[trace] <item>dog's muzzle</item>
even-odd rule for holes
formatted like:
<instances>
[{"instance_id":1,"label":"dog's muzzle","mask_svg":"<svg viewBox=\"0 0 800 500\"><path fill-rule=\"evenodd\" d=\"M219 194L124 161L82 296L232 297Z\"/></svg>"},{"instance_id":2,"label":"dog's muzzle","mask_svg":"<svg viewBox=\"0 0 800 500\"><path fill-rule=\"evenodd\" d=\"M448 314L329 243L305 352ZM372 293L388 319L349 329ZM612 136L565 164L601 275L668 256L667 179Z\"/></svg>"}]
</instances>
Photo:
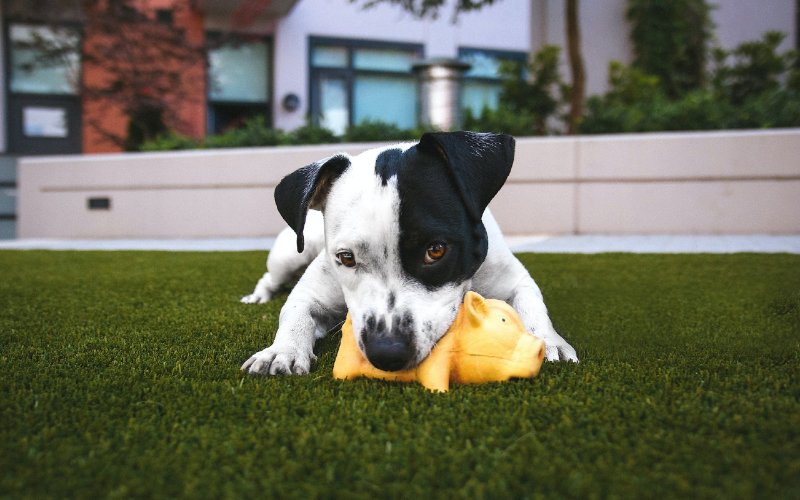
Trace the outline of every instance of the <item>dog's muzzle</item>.
<instances>
[{"instance_id":1,"label":"dog's muzzle","mask_svg":"<svg viewBox=\"0 0 800 500\"><path fill-rule=\"evenodd\" d=\"M362 336L366 357L372 365L381 370L388 371L398 371L407 367L415 353L415 348L413 344L413 318L407 313L400 315L393 315L390 329L384 318L377 319L374 315L367 315L362 332Z\"/></svg>"}]
</instances>

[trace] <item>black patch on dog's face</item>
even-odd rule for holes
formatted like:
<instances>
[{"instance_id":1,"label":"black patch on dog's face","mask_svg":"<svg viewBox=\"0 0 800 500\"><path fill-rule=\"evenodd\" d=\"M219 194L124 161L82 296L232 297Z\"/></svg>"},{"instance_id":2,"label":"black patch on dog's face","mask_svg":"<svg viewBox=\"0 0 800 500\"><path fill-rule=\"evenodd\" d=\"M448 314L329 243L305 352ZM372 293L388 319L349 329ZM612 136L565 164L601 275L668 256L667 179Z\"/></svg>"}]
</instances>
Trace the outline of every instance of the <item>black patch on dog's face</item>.
<instances>
[{"instance_id":1,"label":"black patch on dog's face","mask_svg":"<svg viewBox=\"0 0 800 500\"><path fill-rule=\"evenodd\" d=\"M488 247L488 240L485 228L481 222L472 220L459 192L452 173L442 158L420 150L415 146L398 155L392 155L393 168L396 172L400 203L399 223L400 229L399 249L402 266L406 273L430 289L435 289L450 283L460 283L470 278L485 259ZM437 242L446 244L447 250L441 260L425 265L425 254L430 245Z\"/></svg>"},{"instance_id":2,"label":"black patch on dog's face","mask_svg":"<svg viewBox=\"0 0 800 500\"><path fill-rule=\"evenodd\" d=\"M381 179L383 186L386 186L389 178L396 176L400 163L400 159L402 155L402 151L396 147L382 152L377 156L375 164L375 172Z\"/></svg>"}]
</instances>

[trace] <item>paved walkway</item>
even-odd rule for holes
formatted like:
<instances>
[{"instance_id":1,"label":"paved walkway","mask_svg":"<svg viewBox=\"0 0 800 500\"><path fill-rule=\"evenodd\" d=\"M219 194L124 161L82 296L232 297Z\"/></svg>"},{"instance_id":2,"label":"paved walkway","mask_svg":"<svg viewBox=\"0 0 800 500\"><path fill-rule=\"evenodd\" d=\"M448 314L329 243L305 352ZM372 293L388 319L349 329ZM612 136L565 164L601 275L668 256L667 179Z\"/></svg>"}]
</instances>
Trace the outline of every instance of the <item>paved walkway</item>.
<instances>
[{"instance_id":1,"label":"paved walkway","mask_svg":"<svg viewBox=\"0 0 800 500\"><path fill-rule=\"evenodd\" d=\"M511 236L506 239L514 252L563 253L593 253L616 252L651 253L726 253L747 252L770 253L791 253L800 254L800 235L782 235L776 236L756 235L583 235L543 236ZM181 240L159 239L136 240L128 239L100 240L25 239L17 240L0 240L0 250L6 249L29 250L37 249L48 250L148 250L171 251L263 251L271 248L275 238L234 238L230 239L193 239Z\"/></svg>"}]
</instances>

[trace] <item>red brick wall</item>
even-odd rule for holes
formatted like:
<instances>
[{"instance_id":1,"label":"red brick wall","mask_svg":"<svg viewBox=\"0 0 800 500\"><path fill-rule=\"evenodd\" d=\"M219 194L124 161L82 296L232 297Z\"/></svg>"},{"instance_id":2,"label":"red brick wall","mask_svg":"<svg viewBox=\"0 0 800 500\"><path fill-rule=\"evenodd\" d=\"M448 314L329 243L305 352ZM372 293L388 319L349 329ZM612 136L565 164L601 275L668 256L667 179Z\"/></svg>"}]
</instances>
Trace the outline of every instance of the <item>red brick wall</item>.
<instances>
[{"instance_id":1,"label":"red brick wall","mask_svg":"<svg viewBox=\"0 0 800 500\"><path fill-rule=\"evenodd\" d=\"M130 22L115 26L114 15L109 15L104 1L98 2L87 13L84 37L84 54L82 91L83 123L83 149L84 153L117 152L123 150L129 124L128 110L143 102L159 103L164 109L163 119L167 127L181 134L202 139L206 130L206 61L202 48L205 36L203 14L192 6L190 0L138 0L131 4L151 21L146 24ZM157 9L172 9L173 21L172 26L156 21Z\"/></svg>"}]
</instances>

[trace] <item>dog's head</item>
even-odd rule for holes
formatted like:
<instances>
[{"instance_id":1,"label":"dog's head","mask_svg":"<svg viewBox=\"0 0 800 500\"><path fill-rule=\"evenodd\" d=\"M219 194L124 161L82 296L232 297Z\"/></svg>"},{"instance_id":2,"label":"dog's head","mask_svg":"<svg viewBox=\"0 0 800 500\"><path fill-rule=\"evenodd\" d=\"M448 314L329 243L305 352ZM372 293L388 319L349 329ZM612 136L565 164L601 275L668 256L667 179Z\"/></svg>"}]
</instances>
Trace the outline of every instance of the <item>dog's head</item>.
<instances>
[{"instance_id":1,"label":"dog's head","mask_svg":"<svg viewBox=\"0 0 800 500\"><path fill-rule=\"evenodd\" d=\"M360 348L373 365L383 370L394 371L413 367L425 358L453 321L474 274L486 258L488 246L487 234L481 218L487 206L506 180L514 160L514 139L506 135L454 132L425 134L418 143L371 150L354 157L338 155L304 167L286 177L276 188L275 199L280 213L297 235L298 252L303 250L303 229L308 208L322 210L325 222L325 254L341 286Z\"/></svg>"}]
</instances>

